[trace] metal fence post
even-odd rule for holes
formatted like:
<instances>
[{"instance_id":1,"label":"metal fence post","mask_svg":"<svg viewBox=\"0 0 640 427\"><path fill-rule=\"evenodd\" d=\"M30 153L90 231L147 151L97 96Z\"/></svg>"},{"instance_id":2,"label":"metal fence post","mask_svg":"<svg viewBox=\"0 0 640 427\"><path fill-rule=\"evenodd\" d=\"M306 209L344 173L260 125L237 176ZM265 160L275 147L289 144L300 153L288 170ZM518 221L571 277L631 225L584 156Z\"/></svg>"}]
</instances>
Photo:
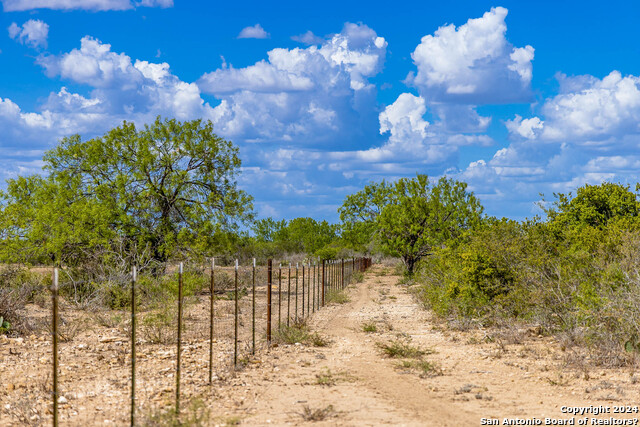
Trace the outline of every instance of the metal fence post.
<instances>
[{"instance_id":1,"label":"metal fence post","mask_svg":"<svg viewBox=\"0 0 640 427\"><path fill-rule=\"evenodd\" d=\"M287 327L289 327L290 319L290 307L291 281L291 263L289 263L288 274L288 280L287 301Z\"/></svg>"},{"instance_id":2,"label":"metal fence post","mask_svg":"<svg viewBox=\"0 0 640 427\"><path fill-rule=\"evenodd\" d=\"M136 370L136 310L135 288L137 277L137 270L134 265L132 269L131 294L131 404L130 425L133 427L135 424L135 390L136 380L135 376Z\"/></svg>"},{"instance_id":3,"label":"metal fence post","mask_svg":"<svg viewBox=\"0 0 640 427\"><path fill-rule=\"evenodd\" d=\"M234 298L235 302L234 323L234 367L238 366L237 365L238 351L238 261L236 258L235 263L235 267L234 290Z\"/></svg>"},{"instance_id":4,"label":"metal fence post","mask_svg":"<svg viewBox=\"0 0 640 427\"><path fill-rule=\"evenodd\" d=\"M298 317L298 263L296 263L296 274L295 293L295 319L297 323Z\"/></svg>"},{"instance_id":5,"label":"metal fence post","mask_svg":"<svg viewBox=\"0 0 640 427\"><path fill-rule=\"evenodd\" d=\"M176 414L180 414L180 385L181 363L181 348L182 328L183 302L182 298L183 290L183 263L181 262L179 267L178 282L178 323L177 348L176 371L176 406L175 410Z\"/></svg>"},{"instance_id":6,"label":"metal fence post","mask_svg":"<svg viewBox=\"0 0 640 427\"><path fill-rule=\"evenodd\" d=\"M325 261L323 258L322 263L322 278L321 283L322 281L321 292L321 304L323 308L325 304Z\"/></svg>"},{"instance_id":7,"label":"metal fence post","mask_svg":"<svg viewBox=\"0 0 640 427\"><path fill-rule=\"evenodd\" d=\"M255 325L256 301L255 296L256 298L255 278L256 260L257 259L253 258L252 277L252 354L255 354Z\"/></svg>"},{"instance_id":8,"label":"metal fence post","mask_svg":"<svg viewBox=\"0 0 640 427\"><path fill-rule=\"evenodd\" d=\"M302 319L304 319L305 315L305 266L303 261L302 266Z\"/></svg>"},{"instance_id":9,"label":"metal fence post","mask_svg":"<svg viewBox=\"0 0 640 427\"><path fill-rule=\"evenodd\" d=\"M214 274L215 266L215 258L211 258L211 263L210 291L210 319L209 350L209 384L212 385L213 381L213 347L214 325L214 302L215 280Z\"/></svg>"},{"instance_id":10,"label":"metal fence post","mask_svg":"<svg viewBox=\"0 0 640 427\"><path fill-rule=\"evenodd\" d=\"M311 271L311 266L310 262L308 262L307 269L308 274L307 283L307 315L309 316L311 313L310 309L311 289L311 276L312 278Z\"/></svg>"},{"instance_id":11,"label":"metal fence post","mask_svg":"<svg viewBox=\"0 0 640 427\"><path fill-rule=\"evenodd\" d=\"M271 346L271 317L272 312L271 307L272 309L272 259L268 259L267 282L267 341L267 345L269 349Z\"/></svg>"},{"instance_id":12,"label":"metal fence post","mask_svg":"<svg viewBox=\"0 0 640 427\"><path fill-rule=\"evenodd\" d=\"M52 310L53 314L52 323L52 330L53 334L52 338L53 350L53 427L58 427L58 292L59 286L58 288L59 275L58 268L54 268L53 285L51 289L52 293Z\"/></svg>"},{"instance_id":13,"label":"metal fence post","mask_svg":"<svg viewBox=\"0 0 640 427\"><path fill-rule=\"evenodd\" d=\"M312 296L312 311L315 312L316 308L316 263L314 260L313 267L313 273Z\"/></svg>"},{"instance_id":14,"label":"metal fence post","mask_svg":"<svg viewBox=\"0 0 640 427\"><path fill-rule=\"evenodd\" d=\"M279 281L278 286L278 330L280 330L281 326L281 300L282 286L282 282L281 278L282 272L281 264L279 264L279 272L278 277Z\"/></svg>"}]
</instances>

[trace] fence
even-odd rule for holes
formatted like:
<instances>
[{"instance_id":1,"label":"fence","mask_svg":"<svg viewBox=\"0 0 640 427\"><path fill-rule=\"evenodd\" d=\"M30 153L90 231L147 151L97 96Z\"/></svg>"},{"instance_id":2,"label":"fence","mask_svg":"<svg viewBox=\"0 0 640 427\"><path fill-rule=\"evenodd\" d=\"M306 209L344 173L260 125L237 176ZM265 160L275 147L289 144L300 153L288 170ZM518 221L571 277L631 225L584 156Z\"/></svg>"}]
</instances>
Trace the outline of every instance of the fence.
<instances>
[{"instance_id":1,"label":"fence","mask_svg":"<svg viewBox=\"0 0 640 427\"><path fill-rule=\"evenodd\" d=\"M266 265L257 265L255 259L251 266L239 266L237 259L232 267L217 266L214 258L204 272L209 278L207 313L188 308L185 316L184 289L184 264L180 263L176 276L178 290L175 344L175 412L180 413L180 391L183 344L198 339L208 338L208 350L209 354L207 382L212 386L217 362L213 355L221 352L229 356L228 363L236 367L257 352L269 348L272 344L274 331L297 324L325 306L331 293L344 289L352 280L354 272L364 272L372 263L370 258L354 258L346 260L326 260L275 266L270 259ZM136 390L137 358L136 349L139 344L137 303L138 299L138 272L134 266L131 273L130 292L131 301L130 306L131 321L130 326L130 425L136 424L137 394ZM59 363L58 344L60 333L58 329L60 313L58 309L59 277L57 267L53 275L52 297L53 425L58 426L59 377Z\"/></svg>"}]
</instances>

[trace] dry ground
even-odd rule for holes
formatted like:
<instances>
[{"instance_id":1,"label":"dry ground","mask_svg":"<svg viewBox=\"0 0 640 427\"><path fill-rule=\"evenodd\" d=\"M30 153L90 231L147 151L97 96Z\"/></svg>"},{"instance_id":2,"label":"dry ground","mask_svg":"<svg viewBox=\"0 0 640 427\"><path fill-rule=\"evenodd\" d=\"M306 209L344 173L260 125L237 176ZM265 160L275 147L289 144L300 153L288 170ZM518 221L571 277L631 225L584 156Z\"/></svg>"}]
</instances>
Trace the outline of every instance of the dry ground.
<instances>
[{"instance_id":1,"label":"dry ground","mask_svg":"<svg viewBox=\"0 0 640 427\"><path fill-rule=\"evenodd\" d=\"M640 404L640 380L632 369L601 369L579 363L552 338L538 336L535 329L515 331L510 336L493 334L489 331L456 332L448 330L417 304L412 296L387 269L376 266L366 274L365 282L348 287L349 303L326 307L311 318L310 327L331 341L328 346L282 345L261 352L237 372L229 369L229 342L220 340L215 382L211 388L207 385L208 344L204 336L195 334L185 345L183 380L184 401L200 402L210 415L207 425L346 425L470 426L481 425L481 418L538 418L570 419L572 415L561 413L561 407L614 406ZM66 402L62 406L62 425L125 425L128 421L128 346L124 329L96 325L64 345L61 358L63 390ZM50 366L48 337L33 337L21 339L0 338L0 425L14 425L50 423L47 405ZM173 399L173 373L175 352L172 345L141 345L138 384L141 423L151 414L159 414ZM407 350L421 350L423 354L397 358L387 357L382 347L393 343ZM610 413L598 418L634 419L640 415ZM193 310L192 317L205 316L205 300Z\"/></svg>"}]
</instances>

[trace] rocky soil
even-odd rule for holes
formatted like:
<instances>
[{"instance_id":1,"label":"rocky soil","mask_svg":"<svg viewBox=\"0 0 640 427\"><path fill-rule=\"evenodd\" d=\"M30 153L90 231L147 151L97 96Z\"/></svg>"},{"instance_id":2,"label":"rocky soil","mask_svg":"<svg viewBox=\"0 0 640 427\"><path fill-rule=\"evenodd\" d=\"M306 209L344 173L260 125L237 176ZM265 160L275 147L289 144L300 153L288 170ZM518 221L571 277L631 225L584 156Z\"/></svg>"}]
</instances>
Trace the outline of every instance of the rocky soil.
<instances>
[{"instance_id":1,"label":"rocky soil","mask_svg":"<svg viewBox=\"0 0 640 427\"><path fill-rule=\"evenodd\" d=\"M574 350L565 348L552 338L540 336L536 327L506 331L452 331L419 306L408 288L400 284L389 268L376 266L366 274L364 282L348 287L349 302L325 307L310 318L309 327L325 338L329 345L281 344L269 349L261 348L255 356L243 358L241 369L233 370L230 363L231 341L220 336L216 343L216 364L213 386L208 385L208 345L206 330L206 299L193 305L189 315L201 331L188 336L184 346L182 380L183 419L192 424L213 425L342 425L475 426L485 419L536 419L570 420L574 415L562 412L562 407L602 406L611 410L610 414L575 416L574 422L589 416L588 425L596 425L592 418L626 420L640 417L637 413L613 413L615 407L640 405L640 381L634 368L606 369L589 365ZM86 326L61 346L61 425L127 425L129 418L129 351L127 323L113 318L117 313L90 314L69 311L67 316ZM18 338L0 337L0 425L31 425L50 424L51 343L47 334ZM138 424L160 425L172 421L169 411L175 395L175 346L141 342L138 352Z\"/></svg>"}]
</instances>

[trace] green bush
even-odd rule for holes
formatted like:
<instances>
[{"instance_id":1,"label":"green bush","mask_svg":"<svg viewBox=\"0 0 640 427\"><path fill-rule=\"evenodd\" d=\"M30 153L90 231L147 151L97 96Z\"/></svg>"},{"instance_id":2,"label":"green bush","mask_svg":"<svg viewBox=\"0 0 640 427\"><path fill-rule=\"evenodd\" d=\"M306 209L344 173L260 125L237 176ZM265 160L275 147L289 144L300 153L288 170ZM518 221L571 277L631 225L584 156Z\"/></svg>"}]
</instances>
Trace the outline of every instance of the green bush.
<instances>
[{"instance_id":1,"label":"green bush","mask_svg":"<svg viewBox=\"0 0 640 427\"><path fill-rule=\"evenodd\" d=\"M517 322L540 325L546 333L572 336L572 340L591 349L594 359L603 363L623 363L626 359L625 352L635 352L637 338L640 334L640 315L637 308L640 303L640 277L637 267L640 263L640 231L633 220L609 218L606 224L595 226L583 223L565 227L558 233L558 223L533 220L520 223L507 220L487 220L482 227L460 240L456 246L439 248L421 264L417 279L421 285L418 293L423 302L441 316L453 319L472 319L483 326L497 326Z\"/></svg>"}]
</instances>

